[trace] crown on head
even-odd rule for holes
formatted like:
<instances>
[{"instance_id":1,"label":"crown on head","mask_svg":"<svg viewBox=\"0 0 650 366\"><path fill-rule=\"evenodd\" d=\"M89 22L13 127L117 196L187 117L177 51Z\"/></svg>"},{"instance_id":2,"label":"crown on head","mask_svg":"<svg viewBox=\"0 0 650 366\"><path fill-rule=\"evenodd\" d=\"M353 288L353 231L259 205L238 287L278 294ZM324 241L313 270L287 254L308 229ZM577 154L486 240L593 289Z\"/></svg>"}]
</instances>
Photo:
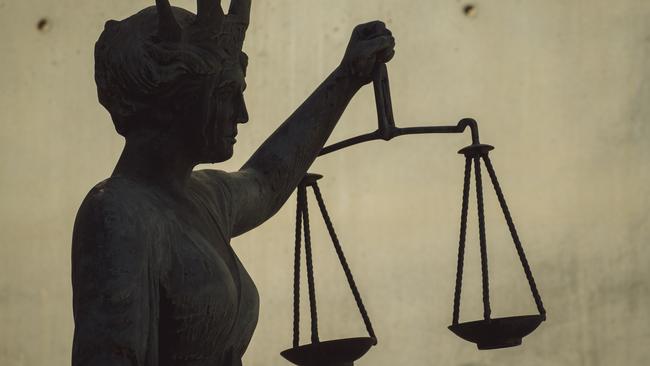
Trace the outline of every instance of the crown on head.
<instances>
[{"instance_id":1,"label":"crown on head","mask_svg":"<svg viewBox=\"0 0 650 366\"><path fill-rule=\"evenodd\" d=\"M160 41L165 42L179 43L183 42L211 44L222 50L226 51L230 57L240 57L246 32L250 19L251 0L232 0L230 6L228 14L225 14L221 6L220 0L197 0L197 14L194 23L183 29L177 21L172 10L169 0L156 0L159 23L157 35Z\"/></svg>"}]
</instances>

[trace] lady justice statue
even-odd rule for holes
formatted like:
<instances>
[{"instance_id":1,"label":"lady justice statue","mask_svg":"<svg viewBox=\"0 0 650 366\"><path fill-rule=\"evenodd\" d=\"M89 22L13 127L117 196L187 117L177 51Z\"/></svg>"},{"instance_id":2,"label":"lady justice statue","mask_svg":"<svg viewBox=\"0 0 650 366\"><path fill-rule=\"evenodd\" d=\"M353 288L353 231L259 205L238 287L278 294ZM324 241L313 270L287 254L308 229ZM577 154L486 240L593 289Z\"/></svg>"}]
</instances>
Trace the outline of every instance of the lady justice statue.
<instances>
[{"instance_id":1,"label":"lady justice statue","mask_svg":"<svg viewBox=\"0 0 650 366\"><path fill-rule=\"evenodd\" d=\"M230 246L230 239L258 226L275 214L288 198L318 154L354 94L371 80L373 69L393 58L394 38L381 21L356 26L341 63L304 103L266 140L238 172L230 173L214 170L192 171L197 164L222 162L232 157L238 124L249 121L243 97L247 56L241 51L250 11L251 0L232 0L227 16L217 0L198 0L197 14L171 6L167 0L156 0L156 4L124 20L108 21L95 49L96 79L100 103L109 111L118 133L125 137L126 145L111 177L93 187L80 207L75 223L72 248L72 276L75 328L72 365L150 366L177 365L238 366L252 336L258 318L258 295L254 284Z\"/></svg>"}]
</instances>

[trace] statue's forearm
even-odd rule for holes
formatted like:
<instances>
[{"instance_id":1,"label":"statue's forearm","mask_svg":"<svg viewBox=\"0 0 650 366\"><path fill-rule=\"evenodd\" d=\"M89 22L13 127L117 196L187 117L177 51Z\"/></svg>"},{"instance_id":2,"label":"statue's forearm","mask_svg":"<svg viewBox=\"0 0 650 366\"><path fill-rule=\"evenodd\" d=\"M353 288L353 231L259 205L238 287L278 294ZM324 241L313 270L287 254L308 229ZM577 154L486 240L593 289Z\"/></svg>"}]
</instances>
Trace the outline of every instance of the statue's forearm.
<instances>
[{"instance_id":1,"label":"statue's forearm","mask_svg":"<svg viewBox=\"0 0 650 366\"><path fill-rule=\"evenodd\" d=\"M268 195L264 203L270 205L271 214L279 209L297 185L317 156L352 98L362 85L356 80L345 75L341 68L337 68L307 99L258 149L241 169L245 171L254 171Z\"/></svg>"},{"instance_id":2,"label":"statue's forearm","mask_svg":"<svg viewBox=\"0 0 650 366\"><path fill-rule=\"evenodd\" d=\"M372 73L378 65L388 62L393 57L395 41L391 33L382 22L374 21L355 27L341 64L307 99L260 147L238 173L229 174L223 181L228 182L228 192L232 197L232 235L237 236L259 225L278 211L298 184L318 155L351 99L362 86L372 80Z\"/></svg>"}]
</instances>

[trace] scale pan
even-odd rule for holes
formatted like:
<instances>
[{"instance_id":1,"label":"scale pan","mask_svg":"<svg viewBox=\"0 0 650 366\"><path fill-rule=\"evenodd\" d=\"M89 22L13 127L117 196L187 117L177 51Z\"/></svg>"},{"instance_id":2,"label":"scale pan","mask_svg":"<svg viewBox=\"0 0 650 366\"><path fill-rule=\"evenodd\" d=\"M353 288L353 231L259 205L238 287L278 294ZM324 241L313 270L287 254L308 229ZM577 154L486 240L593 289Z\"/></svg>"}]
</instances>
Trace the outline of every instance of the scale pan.
<instances>
[{"instance_id":1,"label":"scale pan","mask_svg":"<svg viewBox=\"0 0 650 366\"><path fill-rule=\"evenodd\" d=\"M354 362L365 354L371 347L377 343L375 338L368 337L341 339L309 344L286 350L280 353L284 358L293 363L300 366L352 366Z\"/></svg>"},{"instance_id":2,"label":"scale pan","mask_svg":"<svg viewBox=\"0 0 650 366\"><path fill-rule=\"evenodd\" d=\"M529 315L527 316L518 316L468 322L452 325L448 327L451 331L460 337L470 342L477 344L479 350L483 350L504 348L517 346L522 344L522 338L534 331L541 323L544 319L542 315Z\"/></svg>"}]
</instances>

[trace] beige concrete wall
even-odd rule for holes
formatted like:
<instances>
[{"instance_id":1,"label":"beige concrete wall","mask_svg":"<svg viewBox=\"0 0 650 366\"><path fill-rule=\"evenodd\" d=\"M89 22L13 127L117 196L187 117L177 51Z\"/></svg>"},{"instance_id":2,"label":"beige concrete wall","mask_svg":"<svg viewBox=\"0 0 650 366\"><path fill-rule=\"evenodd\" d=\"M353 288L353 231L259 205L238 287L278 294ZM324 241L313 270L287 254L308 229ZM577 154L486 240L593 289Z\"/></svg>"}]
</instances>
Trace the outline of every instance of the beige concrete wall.
<instances>
[{"instance_id":1,"label":"beige concrete wall","mask_svg":"<svg viewBox=\"0 0 650 366\"><path fill-rule=\"evenodd\" d=\"M450 323L463 161L455 151L469 142L468 136L430 136L367 144L319 160L312 169L327 176L320 184L381 342L358 365L641 365L650 364L650 268L650 161L646 142L650 136L650 3L642 0L526 0L474 1L476 12L470 17L463 13L464 2L452 0L256 0L246 48L251 57L247 96L252 121L242 128L235 158L219 168L234 170L338 63L353 25L373 19L385 19L397 38L397 55L390 66L396 120L403 126L455 123L460 117L473 116L481 123L482 140L497 147L492 156L548 310L549 320L517 348L483 353L452 335L445 327ZM89 188L109 175L123 144L95 97L92 48L107 18L123 18L154 1L71 1L4 0L0 2L0 195L0 366L69 365L72 331L69 251L72 225L77 206ZM248 366L285 365L278 353L290 345L292 237L295 198L262 228L235 240L234 246L259 286L262 302L259 326L245 360ZM531 313L535 310L493 195L488 194L487 207L493 307L496 316ZM363 328L321 225L313 223L322 338L363 335ZM476 221L471 215L462 319L481 317ZM375 115L371 87L357 95L331 141L374 129ZM42 32L35 27L42 16L50 21ZM174 2L193 10L192 0Z\"/></svg>"}]
</instances>

